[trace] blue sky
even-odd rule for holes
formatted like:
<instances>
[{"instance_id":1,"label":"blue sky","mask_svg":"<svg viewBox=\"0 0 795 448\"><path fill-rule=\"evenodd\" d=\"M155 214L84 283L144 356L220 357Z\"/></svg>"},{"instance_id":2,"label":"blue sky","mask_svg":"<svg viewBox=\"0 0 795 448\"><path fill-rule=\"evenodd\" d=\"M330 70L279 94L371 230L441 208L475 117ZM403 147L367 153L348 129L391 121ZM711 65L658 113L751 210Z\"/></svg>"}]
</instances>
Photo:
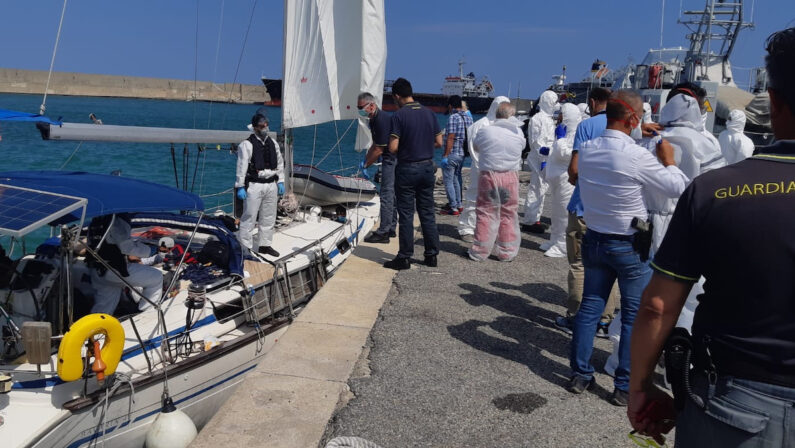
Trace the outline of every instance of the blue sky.
<instances>
[{"instance_id":1,"label":"blue sky","mask_svg":"<svg viewBox=\"0 0 795 448\"><path fill-rule=\"evenodd\" d=\"M518 86L522 97L535 97L551 83L551 78L566 64L571 81L583 77L596 57L605 60L616 69L632 58L639 63L649 49L660 45L661 0L560 0L556 1L520 0L485 1L463 0L385 0L388 50L387 78L405 77L413 83L415 91L438 92L444 76L455 73L461 56L466 60L465 70L490 77L498 93L516 95ZM283 2L276 0L140 0L129 2L90 0L69 1L54 69L61 71L227 82L258 83L261 75L281 78ZM62 7L62 0L4 1L0 5L0 67L48 70ZM771 32L795 25L795 3L791 0L756 0L753 9L754 29L742 31L732 58L737 83L747 83L748 68L763 65L763 42ZM680 1L666 0L663 46L687 46L685 26L678 24ZM681 0L685 9L703 9L704 0ZM751 16L751 0L746 0L746 16ZM251 16L251 28L244 47L243 43Z\"/></svg>"}]
</instances>

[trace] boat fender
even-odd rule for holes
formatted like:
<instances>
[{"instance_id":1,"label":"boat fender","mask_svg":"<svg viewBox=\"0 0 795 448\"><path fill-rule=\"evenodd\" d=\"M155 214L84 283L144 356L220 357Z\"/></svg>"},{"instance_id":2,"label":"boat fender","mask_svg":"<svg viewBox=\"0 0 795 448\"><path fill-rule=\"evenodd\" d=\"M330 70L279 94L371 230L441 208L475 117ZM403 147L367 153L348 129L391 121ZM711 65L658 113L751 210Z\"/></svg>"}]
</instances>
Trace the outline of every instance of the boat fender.
<instances>
[{"instance_id":1,"label":"boat fender","mask_svg":"<svg viewBox=\"0 0 795 448\"><path fill-rule=\"evenodd\" d=\"M114 374L122 355L124 344L124 331L119 321L111 315L97 313L85 316L74 323L64 336L59 346L57 372L58 376L64 381L74 381L83 377L84 365L81 353L85 343L90 337L92 345L94 335L104 334L105 338L104 343L94 364L94 370L98 377ZM96 341L95 350L99 347L98 341ZM104 369L99 368L104 363Z\"/></svg>"},{"instance_id":2,"label":"boat fender","mask_svg":"<svg viewBox=\"0 0 795 448\"><path fill-rule=\"evenodd\" d=\"M198 433L197 428L189 416L175 407L171 398L166 397L163 401L163 405L161 411L156 418L147 432L145 446L148 448L181 448L186 447L194 440Z\"/></svg>"}]
</instances>

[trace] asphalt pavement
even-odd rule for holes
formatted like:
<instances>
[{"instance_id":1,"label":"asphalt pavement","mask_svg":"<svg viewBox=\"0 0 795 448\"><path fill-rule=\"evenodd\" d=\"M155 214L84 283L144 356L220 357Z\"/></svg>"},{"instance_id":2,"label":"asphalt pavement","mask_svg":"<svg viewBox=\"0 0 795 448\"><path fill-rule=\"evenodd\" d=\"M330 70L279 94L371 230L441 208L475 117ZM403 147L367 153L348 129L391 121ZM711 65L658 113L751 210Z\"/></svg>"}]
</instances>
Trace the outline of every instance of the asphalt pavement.
<instances>
[{"instance_id":1,"label":"asphalt pavement","mask_svg":"<svg viewBox=\"0 0 795 448\"><path fill-rule=\"evenodd\" d=\"M596 368L597 388L575 396L563 388L570 374L568 358L571 337L554 327L554 319L565 312L567 259L544 257L538 246L549 236L523 233L520 254L508 264L491 259L480 263L469 260L464 253L469 246L459 238L456 228L458 216L436 216L441 238L441 251L436 269L422 265L422 235L417 233L413 268L398 273L368 339L367 345L348 383L352 394L340 402L320 445L337 436L357 436L386 448L409 447L611 447L635 446L627 437L630 427L623 408L615 407L605 400L613 389L612 379L601 370L611 350L608 340L596 339L592 362ZM447 202L442 189L437 187L437 207ZM527 175L522 175L522 201L527 187Z\"/></svg>"}]
</instances>

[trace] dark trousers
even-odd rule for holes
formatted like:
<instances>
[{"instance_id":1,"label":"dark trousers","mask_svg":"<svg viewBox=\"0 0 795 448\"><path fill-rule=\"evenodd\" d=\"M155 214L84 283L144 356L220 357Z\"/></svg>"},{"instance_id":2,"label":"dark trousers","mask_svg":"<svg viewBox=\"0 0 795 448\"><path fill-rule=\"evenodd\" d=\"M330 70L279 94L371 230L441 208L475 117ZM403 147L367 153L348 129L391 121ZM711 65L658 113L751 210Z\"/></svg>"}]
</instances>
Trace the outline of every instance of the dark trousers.
<instances>
[{"instance_id":1,"label":"dark trousers","mask_svg":"<svg viewBox=\"0 0 795 448\"><path fill-rule=\"evenodd\" d=\"M376 233L383 234L387 234L396 230L398 218L396 203L395 180L395 170L397 162L396 157L391 155L382 155L381 170L380 207L380 220L379 227Z\"/></svg>"},{"instance_id":2,"label":"dark trousers","mask_svg":"<svg viewBox=\"0 0 795 448\"><path fill-rule=\"evenodd\" d=\"M425 248L423 256L431 256L439 254L439 236L435 221L434 196L434 185L435 181L433 164L431 160L424 162L413 163L401 162L397 164L395 182L399 223L399 258L410 258L414 251L414 232L413 221L415 209L419 215Z\"/></svg>"}]
</instances>

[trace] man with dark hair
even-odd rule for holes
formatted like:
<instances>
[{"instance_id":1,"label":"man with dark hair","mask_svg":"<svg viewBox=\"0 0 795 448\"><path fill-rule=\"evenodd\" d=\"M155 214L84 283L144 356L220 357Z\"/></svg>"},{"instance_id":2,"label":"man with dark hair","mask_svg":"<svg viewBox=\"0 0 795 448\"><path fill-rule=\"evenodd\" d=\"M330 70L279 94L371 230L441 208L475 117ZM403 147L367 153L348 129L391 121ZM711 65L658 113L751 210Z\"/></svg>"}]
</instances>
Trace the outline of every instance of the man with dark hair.
<instances>
[{"instance_id":1,"label":"man with dark hair","mask_svg":"<svg viewBox=\"0 0 795 448\"><path fill-rule=\"evenodd\" d=\"M266 109L262 107L255 113L251 120L252 134L238 145L235 186L238 199L245 201L238 234L238 238L242 246L272 257L279 257L280 253L271 247L277 212L278 196L283 195L285 191L284 182L284 164L279 145L268 135L269 129ZM253 231L256 224L258 229L256 245L253 239Z\"/></svg>"},{"instance_id":2,"label":"man with dark hair","mask_svg":"<svg viewBox=\"0 0 795 448\"><path fill-rule=\"evenodd\" d=\"M579 151L586 142L601 136L607 126L606 107L611 93L609 89L598 87L591 90L588 100L588 105L592 117L580 123L577 127L574 139L572 157L568 167L569 180L575 187L567 208L569 214L566 232L566 252L570 267L568 274L568 295L566 315L557 317L554 324L568 334L572 333L574 318L579 308L582 299L584 276L584 270L581 251L582 239L587 229L583 216L584 209L580 196L579 185L577 184ZM598 324L596 336L602 338L607 338L609 325L613 318L618 298L614 287Z\"/></svg>"},{"instance_id":3,"label":"man with dark hair","mask_svg":"<svg viewBox=\"0 0 795 448\"><path fill-rule=\"evenodd\" d=\"M364 240L369 243L388 243L390 238L396 236L397 216L397 210L395 206L395 187L394 182L396 159L387 149L391 124L391 114L380 109L374 96L366 91L358 95L357 108L361 116L369 118L369 126L372 136L373 142L366 155L359 167L366 178L366 169L380 158L381 162L380 201L380 214L379 227Z\"/></svg>"},{"instance_id":4,"label":"man with dark hair","mask_svg":"<svg viewBox=\"0 0 795 448\"><path fill-rule=\"evenodd\" d=\"M629 386L629 340L641 295L651 273L643 253L642 241L633 222L649 218L644 200L644 190L657 190L673 198L679 196L684 189L688 179L675 165L673 147L664 139L656 147L657 157L634 141L629 134L640 125L643 113L641 97L636 93L627 89L612 93L606 109L607 126L602 136L588 142L582 147L579 162L579 183L582 200L585 205L584 215L588 228L583 238L582 253L585 272L582 301L574 322L570 359L573 375L566 387L570 392L579 394L594 385L593 367L590 362L597 325L605 308L613 284L617 279L621 293L621 338L618 367L615 372L614 390L608 401L617 406L626 406Z\"/></svg>"},{"instance_id":5,"label":"man with dark hair","mask_svg":"<svg viewBox=\"0 0 795 448\"><path fill-rule=\"evenodd\" d=\"M449 208L442 210L441 214L459 215L462 210L462 170L465 153L463 147L467 129L472 123L472 119L462 108L462 98L457 95L451 95L448 100L448 110L449 118L445 130L445 148L442 160L443 179Z\"/></svg>"},{"instance_id":6,"label":"man with dark hair","mask_svg":"<svg viewBox=\"0 0 795 448\"><path fill-rule=\"evenodd\" d=\"M415 206L420 220L425 248L424 255L425 264L432 267L437 266L437 255L439 251L439 236L435 221L433 192L435 183L433 157L434 148L442 147L442 134L434 113L414 100L411 84L405 78L397 78L392 87L392 94L400 108L392 117L389 151L396 155L397 161L395 181L399 224L399 251L396 258L383 264L388 268L397 270L410 269L410 259L414 251L414 232L413 221Z\"/></svg>"},{"instance_id":7,"label":"man with dark hair","mask_svg":"<svg viewBox=\"0 0 795 448\"><path fill-rule=\"evenodd\" d=\"M795 283L791 280L795 267L795 237L792 231L795 214L795 107L795 27L768 37L766 63L769 82L770 116L777 143L760 149L758 154L743 161L698 176L680 198L663 242L651 265L655 272L643 296L631 342L632 369L628 418L635 429L660 441L676 422L676 447L729 446L790 446L792 442L792 405L795 400ZM692 285L702 274L706 279L692 325L693 367L681 365L681 374L673 378L680 410L677 416L671 397L653 384L654 369L665 342L671 333Z\"/></svg>"}]
</instances>

